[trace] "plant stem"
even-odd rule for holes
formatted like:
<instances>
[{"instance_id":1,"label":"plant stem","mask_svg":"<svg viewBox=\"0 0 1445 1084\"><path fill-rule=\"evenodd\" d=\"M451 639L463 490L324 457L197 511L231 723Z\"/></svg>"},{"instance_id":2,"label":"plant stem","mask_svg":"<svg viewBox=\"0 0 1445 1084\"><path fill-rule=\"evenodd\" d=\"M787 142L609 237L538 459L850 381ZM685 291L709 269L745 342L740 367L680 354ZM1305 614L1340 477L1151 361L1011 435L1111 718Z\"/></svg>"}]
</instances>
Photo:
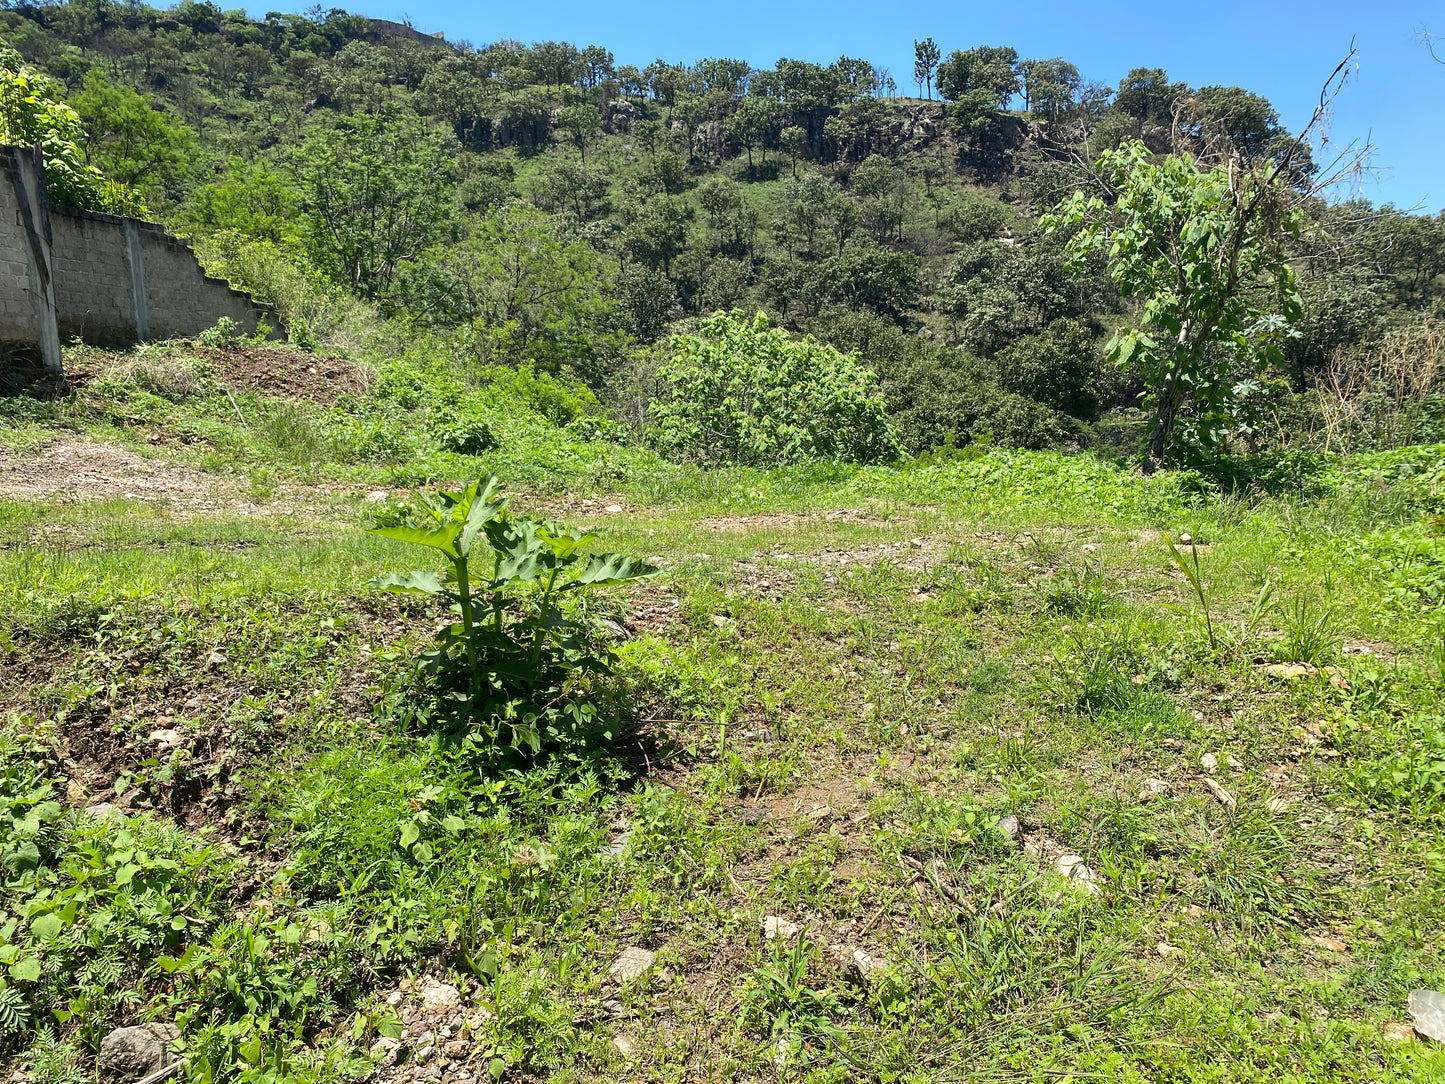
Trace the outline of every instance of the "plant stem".
<instances>
[{"instance_id":1,"label":"plant stem","mask_svg":"<svg viewBox=\"0 0 1445 1084\"><path fill-rule=\"evenodd\" d=\"M477 652L473 632L471 601L468 561L465 555L454 560L454 568L457 580L465 647L472 678L472 692L477 693L480 684Z\"/></svg>"}]
</instances>

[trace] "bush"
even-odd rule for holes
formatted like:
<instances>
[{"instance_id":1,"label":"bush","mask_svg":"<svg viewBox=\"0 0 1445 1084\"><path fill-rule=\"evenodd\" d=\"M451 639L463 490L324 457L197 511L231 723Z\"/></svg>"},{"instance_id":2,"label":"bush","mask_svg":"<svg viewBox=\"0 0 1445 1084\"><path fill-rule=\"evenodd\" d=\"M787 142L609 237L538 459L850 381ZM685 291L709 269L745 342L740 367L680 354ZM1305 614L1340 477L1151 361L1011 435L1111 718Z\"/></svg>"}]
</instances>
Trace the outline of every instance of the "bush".
<instances>
[{"instance_id":1,"label":"bush","mask_svg":"<svg viewBox=\"0 0 1445 1084\"><path fill-rule=\"evenodd\" d=\"M738 312L702 320L699 336L677 335L670 340L671 360L657 371L671 397L653 400L648 409L657 423L656 440L668 452L688 460L771 467L814 458L866 463L894 459L902 450L885 414L883 397L875 390L876 376L855 358L810 338L795 340L760 313L750 320Z\"/></svg>"},{"instance_id":2,"label":"bush","mask_svg":"<svg viewBox=\"0 0 1445 1084\"><path fill-rule=\"evenodd\" d=\"M1004 389L1046 405L1060 412L1084 421L1096 421L1100 412L1101 369L1088 327L1077 321L1061 319L1055 321L1043 332L1016 340L997 354L995 360L998 384Z\"/></svg>"},{"instance_id":3,"label":"bush","mask_svg":"<svg viewBox=\"0 0 1445 1084\"><path fill-rule=\"evenodd\" d=\"M440 447L447 451L467 455L477 455L500 447L502 443L485 420L475 417L462 417L445 420L433 430Z\"/></svg>"}]
</instances>

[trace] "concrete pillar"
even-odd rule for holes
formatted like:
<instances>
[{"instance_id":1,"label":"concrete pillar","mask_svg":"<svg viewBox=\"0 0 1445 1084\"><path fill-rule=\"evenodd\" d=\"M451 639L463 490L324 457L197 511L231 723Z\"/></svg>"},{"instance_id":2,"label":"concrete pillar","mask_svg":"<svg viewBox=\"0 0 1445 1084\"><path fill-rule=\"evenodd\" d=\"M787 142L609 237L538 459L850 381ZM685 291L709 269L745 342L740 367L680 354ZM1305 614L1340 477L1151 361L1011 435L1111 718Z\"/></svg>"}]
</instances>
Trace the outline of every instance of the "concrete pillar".
<instances>
[{"instance_id":1,"label":"concrete pillar","mask_svg":"<svg viewBox=\"0 0 1445 1084\"><path fill-rule=\"evenodd\" d=\"M150 317L145 268L144 254L137 220L126 218L124 222L126 259L129 270L135 333L137 343L149 341L150 333Z\"/></svg>"},{"instance_id":2,"label":"concrete pillar","mask_svg":"<svg viewBox=\"0 0 1445 1084\"><path fill-rule=\"evenodd\" d=\"M52 240L42 151L38 146L0 148L0 184L9 191L0 191L0 208L9 203L14 205L15 224L19 232L34 333L33 342L46 375L58 376L62 373L60 344L56 322L56 304L51 258Z\"/></svg>"}]
</instances>

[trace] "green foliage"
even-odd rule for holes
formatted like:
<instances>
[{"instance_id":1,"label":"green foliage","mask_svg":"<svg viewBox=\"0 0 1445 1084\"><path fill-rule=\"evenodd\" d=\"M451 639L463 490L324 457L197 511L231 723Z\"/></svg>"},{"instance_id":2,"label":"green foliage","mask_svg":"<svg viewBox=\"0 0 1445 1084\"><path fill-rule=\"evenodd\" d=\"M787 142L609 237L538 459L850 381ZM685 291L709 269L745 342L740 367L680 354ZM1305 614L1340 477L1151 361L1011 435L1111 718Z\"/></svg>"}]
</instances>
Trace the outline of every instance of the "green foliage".
<instances>
[{"instance_id":1,"label":"green foliage","mask_svg":"<svg viewBox=\"0 0 1445 1084\"><path fill-rule=\"evenodd\" d=\"M454 709L469 731L468 740L486 753L509 749L535 756L544 750L576 751L609 734L606 710L595 701L578 696L577 682L610 672L610 652L591 643L585 623L568 614L587 589L649 579L659 571L641 559L610 553L583 555L582 550L595 537L554 522L513 515L500 495L498 479L489 475L458 491L440 491L436 499L424 498L414 525L377 527L376 534L438 551L449 563L446 579L424 570L378 578L371 586L390 592L421 594L443 599L458 618L437 633L437 646L423 661L439 695Z\"/></svg>"},{"instance_id":2,"label":"green foliage","mask_svg":"<svg viewBox=\"0 0 1445 1084\"><path fill-rule=\"evenodd\" d=\"M1291 323L1300 317L1300 301L1282 243L1300 229L1301 217L1283 194L1274 174L1202 169L1193 159L1181 156L1154 158L1140 142L1103 155L1098 164L1119 190L1113 208L1079 191L1044 221L1048 231L1078 225L1068 247L1078 261L1095 251L1107 249L1110 273L1124 297L1139 300L1141 323L1118 330L1106 349L1112 362L1141 376L1154 399L1155 421L1145 462L1149 470L1161 465L1175 436L1175 422L1184 408L1192 411L1187 434L1192 443L1211 448L1246 422L1248 392L1267 366L1280 360Z\"/></svg>"},{"instance_id":3,"label":"green foliage","mask_svg":"<svg viewBox=\"0 0 1445 1084\"><path fill-rule=\"evenodd\" d=\"M87 158L82 147L87 137L80 115L61 100L59 87L49 78L22 62L20 55L0 41L0 144L27 146L40 144L44 157L49 197L57 202L120 214L144 215L145 209L127 186L106 178Z\"/></svg>"},{"instance_id":4,"label":"green foliage","mask_svg":"<svg viewBox=\"0 0 1445 1084\"><path fill-rule=\"evenodd\" d=\"M96 68L86 74L83 89L71 102L84 128L84 149L87 161L113 182L128 188L175 197L183 190L186 177L195 164L198 148L195 133L164 111L154 109L145 97L130 88L113 84Z\"/></svg>"},{"instance_id":5,"label":"green foliage","mask_svg":"<svg viewBox=\"0 0 1445 1084\"><path fill-rule=\"evenodd\" d=\"M649 409L656 421L659 445L676 455L692 460L761 466L820 459L867 463L891 458L898 453L898 443L885 418L882 397L874 390L875 376L853 357L809 338L796 341L761 314L751 319L737 313L704 319L696 336L675 335L670 341L671 360L658 370L658 377L670 387L670 398L654 400Z\"/></svg>"}]
</instances>

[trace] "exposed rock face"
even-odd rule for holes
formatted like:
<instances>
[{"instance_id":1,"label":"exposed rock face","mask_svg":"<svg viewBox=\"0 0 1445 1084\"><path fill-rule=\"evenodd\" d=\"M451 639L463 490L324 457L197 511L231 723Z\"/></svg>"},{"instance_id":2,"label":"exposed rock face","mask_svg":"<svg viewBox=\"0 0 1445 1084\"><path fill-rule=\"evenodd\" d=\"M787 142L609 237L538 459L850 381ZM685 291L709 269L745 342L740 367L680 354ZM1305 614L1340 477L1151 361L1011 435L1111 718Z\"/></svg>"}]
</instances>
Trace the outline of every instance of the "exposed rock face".
<instances>
[{"instance_id":1,"label":"exposed rock face","mask_svg":"<svg viewBox=\"0 0 1445 1084\"><path fill-rule=\"evenodd\" d=\"M128 1081L139 1080L172 1063L178 1058L168 1047L180 1036L176 1025L165 1023L153 1023L147 1025L116 1028L105 1036L100 1045L99 1061L102 1068L117 1078Z\"/></svg>"}]
</instances>

